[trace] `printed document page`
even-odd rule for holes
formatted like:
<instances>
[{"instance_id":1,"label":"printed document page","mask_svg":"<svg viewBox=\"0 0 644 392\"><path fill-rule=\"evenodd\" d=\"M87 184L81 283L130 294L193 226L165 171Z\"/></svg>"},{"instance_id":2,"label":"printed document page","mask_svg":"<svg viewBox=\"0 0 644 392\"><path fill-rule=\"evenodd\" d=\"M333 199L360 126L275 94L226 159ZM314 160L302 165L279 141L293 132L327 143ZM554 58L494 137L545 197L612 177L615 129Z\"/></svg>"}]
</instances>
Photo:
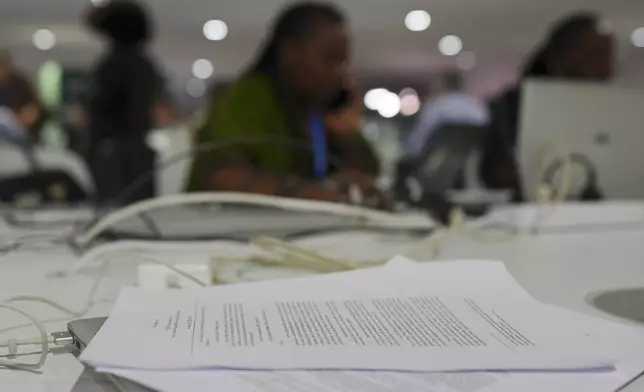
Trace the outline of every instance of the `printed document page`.
<instances>
[{"instance_id":1,"label":"printed document page","mask_svg":"<svg viewBox=\"0 0 644 392\"><path fill-rule=\"evenodd\" d=\"M641 353L644 349L644 332L635 328L578 314L562 311L566 313L563 317L568 318L577 323L593 326L586 333L602 338L606 345L605 351L612 353L618 362L617 372L556 372L552 373L536 372L515 373L507 372L430 373L329 371L234 371L224 370L178 371L173 372L111 369L98 370L126 378L160 392L210 392L214 384L221 390L244 392L292 392L305 390L312 392L392 392L406 391L415 392L541 392L545 391L568 392L613 392L641 374L644 364Z\"/></svg>"},{"instance_id":2,"label":"printed document page","mask_svg":"<svg viewBox=\"0 0 644 392\"><path fill-rule=\"evenodd\" d=\"M561 318L561 310L538 303L526 294L498 262L450 262L426 264L421 267L391 267L311 278L300 279L298 283L274 282L175 292L153 293L130 289L123 292L111 316L80 358L96 366L147 369L201 369L205 368L258 369L394 370L407 371L514 370L546 370L613 369L613 360L602 354L593 338L584 332L585 325Z\"/></svg>"},{"instance_id":3,"label":"printed document page","mask_svg":"<svg viewBox=\"0 0 644 392\"><path fill-rule=\"evenodd\" d=\"M518 392L542 392L546 391L567 392L612 392L628 382L628 378L612 374L578 373L539 373L535 374L517 373L414 373L392 372L324 371L232 371L226 370L182 371L171 372L111 369L107 372L124 378L159 392L211 392L215 386L222 391L249 392L365 392Z\"/></svg>"}]
</instances>

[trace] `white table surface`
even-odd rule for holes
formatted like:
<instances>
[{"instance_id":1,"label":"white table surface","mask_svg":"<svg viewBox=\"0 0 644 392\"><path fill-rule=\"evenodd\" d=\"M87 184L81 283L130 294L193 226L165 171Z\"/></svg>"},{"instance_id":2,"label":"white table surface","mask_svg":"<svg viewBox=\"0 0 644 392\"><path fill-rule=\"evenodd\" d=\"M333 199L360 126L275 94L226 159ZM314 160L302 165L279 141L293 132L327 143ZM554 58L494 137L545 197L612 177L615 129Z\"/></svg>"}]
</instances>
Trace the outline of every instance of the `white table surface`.
<instances>
[{"instance_id":1,"label":"white table surface","mask_svg":"<svg viewBox=\"0 0 644 392\"><path fill-rule=\"evenodd\" d=\"M589 296L602 290L630 287L644 287L644 228L636 224L618 228L606 227L585 231L583 227L576 231L566 233L531 235L500 243L481 243L457 234L447 241L439 257L441 260L462 259L491 259L504 261L512 274L535 297L544 302L627 323L600 312L589 303ZM19 294L42 295L74 309L80 309L84 304L95 276L83 274L68 278L52 277L56 272L66 269L77 260L77 256L61 245L53 246L49 245L34 249L26 249L0 255L0 299ZM303 244L332 255L366 259L385 258L414 248L419 239L364 233L339 233L303 240ZM0 389L10 391L41 392L70 392L82 371L82 365L69 353L50 354L46 366L38 373L0 370ZM99 303L92 308L89 317L107 315L121 288L135 283L135 267L122 264L111 266L98 292ZM180 262L206 262L214 255L242 255L251 252L249 246L222 242L199 248L187 246L183 253L185 257L177 258L177 254L167 254L167 259ZM32 337L38 335L33 327L11 328L28 322L20 316L0 310L0 341L12 337ZM44 320L55 320L46 324L49 332L64 330L69 319L55 310L39 304L20 304L21 308ZM17 231L0 221L0 239L15 236ZM633 385L626 391L644 391L644 381ZM63 227L47 231L51 235L64 232Z\"/></svg>"}]
</instances>

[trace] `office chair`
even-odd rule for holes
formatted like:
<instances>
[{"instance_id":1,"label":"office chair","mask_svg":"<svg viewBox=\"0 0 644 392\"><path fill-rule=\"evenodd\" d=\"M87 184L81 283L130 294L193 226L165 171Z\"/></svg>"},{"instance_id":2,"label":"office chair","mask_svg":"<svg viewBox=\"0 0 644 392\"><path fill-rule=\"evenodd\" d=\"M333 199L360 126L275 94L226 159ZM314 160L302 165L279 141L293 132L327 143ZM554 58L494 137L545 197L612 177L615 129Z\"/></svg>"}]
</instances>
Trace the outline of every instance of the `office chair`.
<instances>
[{"instance_id":1,"label":"office chair","mask_svg":"<svg viewBox=\"0 0 644 392\"><path fill-rule=\"evenodd\" d=\"M6 177L0 180L0 202L15 204L19 204L28 200L30 204L76 204L84 202L88 200L88 195L83 189L68 173L58 170L46 170L33 172L25 175L19 175L10 177Z\"/></svg>"},{"instance_id":2,"label":"office chair","mask_svg":"<svg viewBox=\"0 0 644 392\"><path fill-rule=\"evenodd\" d=\"M396 197L414 206L428 210L433 217L447 225L450 213L454 206L446 197L447 192L463 183L463 173L468 159L475 151L482 151L486 138L487 131L486 127L464 124L446 123L434 132L425 143L420 153L403 157L397 164L394 190ZM474 215L479 215L486 212L486 206L480 205L463 206L466 213Z\"/></svg>"}]
</instances>

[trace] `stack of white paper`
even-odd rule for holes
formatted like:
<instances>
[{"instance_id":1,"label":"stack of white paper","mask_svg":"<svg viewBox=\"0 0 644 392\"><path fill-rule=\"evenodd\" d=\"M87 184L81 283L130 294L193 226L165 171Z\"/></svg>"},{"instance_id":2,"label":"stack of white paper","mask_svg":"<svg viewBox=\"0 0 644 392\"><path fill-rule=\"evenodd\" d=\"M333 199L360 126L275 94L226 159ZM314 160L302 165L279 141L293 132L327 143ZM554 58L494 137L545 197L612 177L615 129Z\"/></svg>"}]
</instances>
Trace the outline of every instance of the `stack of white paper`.
<instances>
[{"instance_id":1,"label":"stack of white paper","mask_svg":"<svg viewBox=\"0 0 644 392\"><path fill-rule=\"evenodd\" d=\"M165 392L184 390L199 391L216 385L223 390L248 391L505 391L520 389L611 391L635 376L644 366L641 361L622 366L623 352L616 350L613 332L607 334L606 323L542 304L531 298L514 280L501 263L477 261L423 264L412 264L399 260L383 268L295 280L157 293L129 289L123 292L109 319L80 358L95 367ZM639 336L628 345L644 340Z\"/></svg>"}]
</instances>

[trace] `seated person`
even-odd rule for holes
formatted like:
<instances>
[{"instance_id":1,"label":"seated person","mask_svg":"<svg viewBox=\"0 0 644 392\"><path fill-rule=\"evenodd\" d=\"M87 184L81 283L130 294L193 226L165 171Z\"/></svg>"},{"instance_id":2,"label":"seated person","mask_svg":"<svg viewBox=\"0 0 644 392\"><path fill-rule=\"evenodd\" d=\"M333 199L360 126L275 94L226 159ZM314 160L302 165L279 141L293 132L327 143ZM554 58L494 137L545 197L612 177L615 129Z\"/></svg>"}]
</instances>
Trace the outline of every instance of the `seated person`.
<instances>
[{"instance_id":1,"label":"seated person","mask_svg":"<svg viewBox=\"0 0 644 392\"><path fill-rule=\"evenodd\" d=\"M348 202L348 184L357 184L366 192L376 192L373 184L378 172L378 164L372 152L359 132L345 132L330 125L334 123L333 113L325 120L330 103L344 98L338 96L345 86L349 47L349 40L341 13L332 6L321 3L299 3L285 10L278 19L263 53L251 69L222 93L212 105L205 124L198 132L195 145L202 146L212 142L212 151L198 154L193 165L188 190L193 191L215 190L226 191L238 191L339 202ZM217 142L232 143L225 148L215 148Z\"/></svg>"},{"instance_id":2,"label":"seated person","mask_svg":"<svg viewBox=\"0 0 644 392\"><path fill-rule=\"evenodd\" d=\"M537 50L525 68L521 78L548 78L579 81L604 81L610 78L612 71L613 37L602 26L602 20L598 15L584 13L571 16L561 21L553 27L543 47ZM480 165L480 176L487 187L494 189L509 189L513 191L515 202L523 199L516 156L516 147L521 101L520 84L506 91L491 103L491 111L492 115L486 148Z\"/></svg>"},{"instance_id":3,"label":"seated person","mask_svg":"<svg viewBox=\"0 0 644 392\"><path fill-rule=\"evenodd\" d=\"M27 144L28 138L24 127L10 108L4 107L0 107L0 144L18 145L18 146Z\"/></svg>"},{"instance_id":4,"label":"seated person","mask_svg":"<svg viewBox=\"0 0 644 392\"><path fill-rule=\"evenodd\" d=\"M41 104L34 88L27 78L14 67L11 53L0 49L0 107L2 108L0 138L4 143L23 144L34 143L38 141L38 136L47 118L47 114Z\"/></svg>"},{"instance_id":5,"label":"seated person","mask_svg":"<svg viewBox=\"0 0 644 392\"><path fill-rule=\"evenodd\" d=\"M0 144L6 144L21 147L25 147L33 143L29 130L37 121L39 113L37 107L32 104L27 104L15 111L8 107L0 106Z\"/></svg>"}]
</instances>

